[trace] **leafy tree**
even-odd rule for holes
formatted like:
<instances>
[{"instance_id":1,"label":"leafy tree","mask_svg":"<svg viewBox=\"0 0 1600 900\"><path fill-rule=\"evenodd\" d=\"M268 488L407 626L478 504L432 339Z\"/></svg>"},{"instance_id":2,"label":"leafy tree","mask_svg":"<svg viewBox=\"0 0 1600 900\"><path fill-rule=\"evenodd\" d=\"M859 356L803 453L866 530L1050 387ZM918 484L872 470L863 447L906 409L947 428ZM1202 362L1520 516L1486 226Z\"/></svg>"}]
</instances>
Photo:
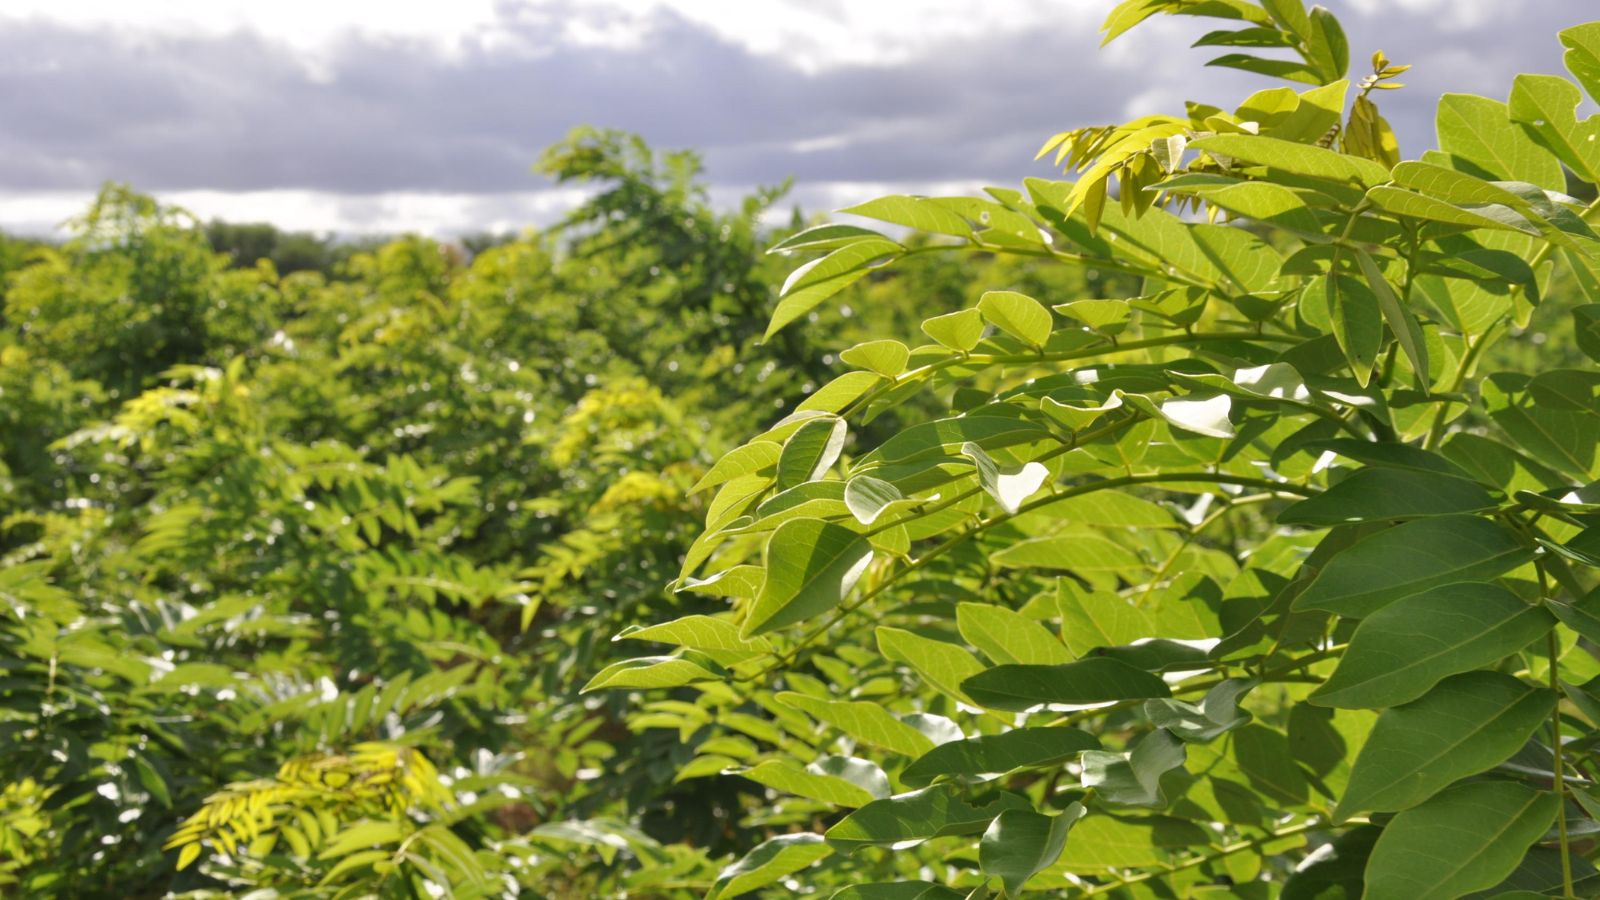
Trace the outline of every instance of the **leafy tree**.
<instances>
[{"instance_id":1,"label":"leafy tree","mask_svg":"<svg viewBox=\"0 0 1600 900\"><path fill-rule=\"evenodd\" d=\"M1574 117L1583 92L1600 100L1600 22L1561 32L1569 79L1518 75L1507 103L1454 93L1439 101L1437 149L1405 162L1375 102L1404 70L1375 53L1370 74L1350 80L1347 42L1333 14L1292 0L1126 0L1106 20L1108 41L1158 13L1221 20L1196 44L1227 49L1214 63L1288 80L1227 108L1191 102L1183 113L1064 131L1042 148L1077 178L989 189L987 198L884 197L848 211L929 236L915 246L857 226L825 225L790 236L778 249L819 255L788 279L768 333L787 333L843 287L926 251L1022 257L1121 276L1108 291L991 290L908 331L882 331L840 355L850 370L717 462L696 486L710 497L705 527L684 558L677 589L725 598L728 606L623 633L659 649L599 671L588 688L671 692L636 713L634 728L676 729L694 752L677 779L741 777L770 792L745 815L770 838L721 871L707 897L731 897L792 884L846 898L1022 896L1407 897L1595 895L1600 659L1597 382L1600 239L1589 224L1597 205L1564 194L1569 182L1600 183L1600 120ZM1526 330L1554 285L1573 285L1587 302L1568 306L1574 345L1535 355L1504 349L1544 333ZM862 427L895 411L904 421L885 438Z\"/></svg>"}]
</instances>

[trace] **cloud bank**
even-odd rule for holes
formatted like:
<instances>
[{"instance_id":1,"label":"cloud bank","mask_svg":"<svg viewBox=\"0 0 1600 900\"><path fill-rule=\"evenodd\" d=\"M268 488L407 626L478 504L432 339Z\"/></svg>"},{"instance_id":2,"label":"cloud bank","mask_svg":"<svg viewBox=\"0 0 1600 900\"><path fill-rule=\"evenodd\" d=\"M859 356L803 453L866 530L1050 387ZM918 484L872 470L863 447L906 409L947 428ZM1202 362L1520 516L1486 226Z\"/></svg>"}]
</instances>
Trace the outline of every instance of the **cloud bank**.
<instances>
[{"instance_id":1,"label":"cloud bank","mask_svg":"<svg viewBox=\"0 0 1600 900\"><path fill-rule=\"evenodd\" d=\"M1157 20L1100 52L1096 28L1107 4L1068 0L1046 4L940 0L919 26L916 3L886 4L868 16L851 4L769 2L715 5L532 1L498 3L442 40L422 21L403 31L331 26L313 42L254 23L187 29L169 20L146 28L102 13L0 18L0 227L36 227L55 210L112 178L164 196L190 197L201 212L246 219L252 209L300 226L355 230L397 222L441 233L524 217L546 222L561 205L528 167L539 151L579 123L638 131L657 147L696 147L721 195L794 176L807 207L878 187L914 190L937 184L1006 183L1048 170L1030 160L1042 137L1057 129L1159 110L1180 111L1186 97L1228 102L1268 83L1254 76L1204 67L1205 51L1185 49L1205 26L1188 20ZM1503 97L1516 71L1561 72L1556 30L1591 17L1592 3L1552 0L1521 7L1491 0L1350 0L1335 4L1350 31L1354 71L1380 46L1396 61L1416 64L1406 89L1379 97L1411 156L1432 144L1432 104L1445 89Z\"/></svg>"}]
</instances>

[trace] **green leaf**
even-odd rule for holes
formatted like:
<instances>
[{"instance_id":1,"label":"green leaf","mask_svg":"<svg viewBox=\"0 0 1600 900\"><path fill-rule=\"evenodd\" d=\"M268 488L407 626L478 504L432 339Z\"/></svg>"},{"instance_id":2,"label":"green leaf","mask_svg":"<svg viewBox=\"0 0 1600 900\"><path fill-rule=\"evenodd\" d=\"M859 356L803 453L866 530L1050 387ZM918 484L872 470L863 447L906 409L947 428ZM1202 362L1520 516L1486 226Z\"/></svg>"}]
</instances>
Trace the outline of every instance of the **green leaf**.
<instances>
[{"instance_id":1,"label":"green leaf","mask_svg":"<svg viewBox=\"0 0 1600 900\"><path fill-rule=\"evenodd\" d=\"M1170 696L1170 690L1161 678L1122 661L1105 657L1097 657L1059 665L1001 665L969 678L962 685L963 690L980 704L993 709L1023 711L1044 704L1086 705L1105 702Z\"/></svg>"},{"instance_id":2,"label":"green leaf","mask_svg":"<svg viewBox=\"0 0 1600 900\"><path fill-rule=\"evenodd\" d=\"M1061 614L1063 640L1074 656L1080 657L1099 647L1124 646L1157 632L1150 618L1144 610L1129 603L1125 598L1110 592L1085 593L1074 588L1067 578L1059 578L1057 584L1056 605Z\"/></svg>"},{"instance_id":3,"label":"green leaf","mask_svg":"<svg viewBox=\"0 0 1600 900\"><path fill-rule=\"evenodd\" d=\"M379 821L360 821L342 829L323 846L318 855L319 859L327 860L337 858L359 850L364 850L401 841L409 830L399 822Z\"/></svg>"},{"instance_id":4,"label":"green leaf","mask_svg":"<svg viewBox=\"0 0 1600 900\"><path fill-rule=\"evenodd\" d=\"M909 501L893 483L867 475L855 475L845 484L844 501L851 514L863 525L871 525L895 504L905 507L922 501Z\"/></svg>"},{"instance_id":5,"label":"green leaf","mask_svg":"<svg viewBox=\"0 0 1600 900\"><path fill-rule=\"evenodd\" d=\"M1059 664L1072 662L1076 657L1041 624L1008 608L982 603L960 603L957 607L957 626L963 638L996 663L1003 664Z\"/></svg>"},{"instance_id":6,"label":"green leaf","mask_svg":"<svg viewBox=\"0 0 1600 900\"><path fill-rule=\"evenodd\" d=\"M1543 607L1530 605L1498 585L1468 582L1449 584L1397 600L1363 618L1333 675L1308 697L1311 703L1348 708L1379 708L1395 706L1417 699L1446 676L1494 664L1548 633L1555 620Z\"/></svg>"},{"instance_id":7,"label":"green leaf","mask_svg":"<svg viewBox=\"0 0 1600 900\"><path fill-rule=\"evenodd\" d=\"M1422 330L1415 316L1404 306L1391 285L1370 255L1364 250L1358 248L1354 252L1363 274L1376 297L1382 315L1411 364L1420 390L1427 391L1429 371L1428 358Z\"/></svg>"},{"instance_id":8,"label":"green leaf","mask_svg":"<svg viewBox=\"0 0 1600 900\"><path fill-rule=\"evenodd\" d=\"M911 666L930 685L962 702L970 703L970 699L960 689L961 682L984 669L983 664L961 647L949 642L925 637L902 629L881 626L876 629L877 644L885 658Z\"/></svg>"},{"instance_id":9,"label":"green leaf","mask_svg":"<svg viewBox=\"0 0 1600 900\"><path fill-rule=\"evenodd\" d=\"M1437 106L1436 127L1440 150L1451 158L1454 167L1491 180L1528 182L1547 189L1564 190L1566 185L1559 161L1536 144L1511 120L1505 103L1474 95L1447 93L1442 96Z\"/></svg>"},{"instance_id":10,"label":"green leaf","mask_svg":"<svg viewBox=\"0 0 1600 900\"><path fill-rule=\"evenodd\" d=\"M823 280L811 282L802 287L798 287L783 296L775 307L769 324L762 339L767 340L788 325L810 312L824 301L843 290L867 274L869 270L865 268L857 268Z\"/></svg>"},{"instance_id":11,"label":"green leaf","mask_svg":"<svg viewBox=\"0 0 1600 900\"><path fill-rule=\"evenodd\" d=\"M1512 872L1530 846L1550 828L1561 805L1558 797L1511 782L1486 781L1458 785L1421 805L1400 813L1385 827L1371 853L1365 875L1365 900L1449 900L1495 885Z\"/></svg>"},{"instance_id":12,"label":"green leaf","mask_svg":"<svg viewBox=\"0 0 1600 900\"><path fill-rule=\"evenodd\" d=\"M787 759L771 759L736 774L773 789L837 806L855 808L889 795L888 779L873 762L845 757L826 757L804 768Z\"/></svg>"},{"instance_id":13,"label":"green leaf","mask_svg":"<svg viewBox=\"0 0 1600 900\"><path fill-rule=\"evenodd\" d=\"M1378 442L1345 438L1339 438L1312 442L1305 445L1308 450L1329 451L1369 466L1382 466L1427 473L1467 477L1466 472L1444 457L1436 453L1400 443Z\"/></svg>"},{"instance_id":14,"label":"green leaf","mask_svg":"<svg viewBox=\"0 0 1600 900\"><path fill-rule=\"evenodd\" d=\"M924 321L921 326L922 331L940 344L952 350L963 353L972 350L980 341L984 328L983 317L977 309L965 309L959 311L933 317Z\"/></svg>"},{"instance_id":15,"label":"green leaf","mask_svg":"<svg viewBox=\"0 0 1600 900\"><path fill-rule=\"evenodd\" d=\"M895 340L874 340L857 345L840 353L840 359L847 364L871 371L888 378L893 378L899 375L905 370L909 357L909 351L904 344Z\"/></svg>"},{"instance_id":16,"label":"green leaf","mask_svg":"<svg viewBox=\"0 0 1600 900\"><path fill-rule=\"evenodd\" d=\"M940 776L960 781L979 781L996 777L1017 769L1054 766L1076 757L1080 752L1101 746L1094 736L1077 728L1062 726L1012 729L995 735L982 736L941 744L917 759L901 773L901 782L912 787L926 786Z\"/></svg>"},{"instance_id":17,"label":"green leaf","mask_svg":"<svg viewBox=\"0 0 1600 900\"><path fill-rule=\"evenodd\" d=\"M1133 551L1106 538L1084 534L1070 534L1031 539L1012 544L992 554L991 561L1002 567L1028 567L1072 571L1126 571L1141 568L1143 563Z\"/></svg>"},{"instance_id":18,"label":"green leaf","mask_svg":"<svg viewBox=\"0 0 1600 900\"><path fill-rule=\"evenodd\" d=\"M966 219L933 200L927 198L899 195L889 195L855 206L839 210L843 213L866 217L923 231L966 238L971 238L972 230Z\"/></svg>"},{"instance_id":19,"label":"green leaf","mask_svg":"<svg viewBox=\"0 0 1600 900\"><path fill-rule=\"evenodd\" d=\"M1366 196L1380 208L1402 216L1476 228L1507 231L1536 236L1540 231L1525 216L1510 207L1499 205L1482 205L1469 209L1426 195L1386 185L1372 188Z\"/></svg>"},{"instance_id":20,"label":"green leaf","mask_svg":"<svg viewBox=\"0 0 1600 900\"><path fill-rule=\"evenodd\" d=\"M1382 345L1383 330L1382 317L1377 298L1369 285L1359 279L1343 273L1332 273L1312 285L1308 290L1316 290L1319 285L1325 291L1327 307L1332 317L1334 334L1357 380L1362 386L1366 385Z\"/></svg>"},{"instance_id":21,"label":"green leaf","mask_svg":"<svg viewBox=\"0 0 1600 900\"><path fill-rule=\"evenodd\" d=\"M721 871L711 889L706 895L706 900L737 897L774 883L785 877L808 867L831 854L833 850L818 834L801 833L780 836L759 844L741 859Z\"/></svg>"},{"instance_id":22,"label":"green leaf","mask_svg":"<svg viewBox=\"0 0 1600 900\"><path fill-rule=\"evenodd\" d=\"M677 590L690 593L742 599L753 599L759 592L766 573L758 565L738 565L702 578L686 578ZM736 633L738 627L725 623ZM629 632L618 637L632 636Z\"/></svg>"},{"instance_id":23,"label":"green leaf","mask_svg":"<svg viewBox=\"0 0 1600 900\"><path fill-rule=\"evenodd\" d=\"M1308 42L1309 55L1321 73L1325 82L1330 82L1344 77L1349 67L1348 41L1336 16L1328 10L1320 6L1314 6L1309 15L1312 27L1312 33Z\"/></svg>"},{"instance_id":24,"label":"green leaf","mask_svg":"<svg viewBox=\"0 0 1600 900\"><path fill-rule=\"evenodd\" d=\"M1063 315L1078 321L1097 333L1109 337L1113 337L1123 332L1130 324L1132 309L1126 300L1087 299L1054 305L1053 309Z\"/></svg>"},{"instance_id":25,"label":"green leaf","mask_svg":"<svg viewBox=\"0 0 1600 900\"><path fill-rule=\"evenodd\" d=\"M977 308L984 320L1004 332L1036 348L1043 348L1052 332L1052 318L1050 313L1042 304L1030 297L1013 291L988 291L981 296Z\"/></svg>"},{"instance_id":26,"label":"green leaf","mask_svg":"<svg viewBox=\"0 0 1600 900\"><path fill-rule=\"evenodd\" d=\"M872 560L873 552L870 544L858 534L842 526L816 519L792 519L778 526L768 540L766 555L767 578L742 627L740 636L747 639L813 618L835 608L854 586Z\"/></svg>"},{"instance_id":27,"label":"green leaf","mask_svg":"<svg viewBox=\"0 0 1600 900\"><path fill-rule=\"evenodd\" d=\"M1050 434L1044 427L1028 419L1002 415L974 414L919 423L895 435L861 459L856 467L858 471L871 464L908 462L925 458L949 456L948 451L970 440L989 451L1049 438Z\"/></svg>"},{"instance_id":28,"label":"green leaf","mask_svg":"<svg viewBox=\"0 0 1600 900\"><path fill-rule=\"evenodd\" d=\"M1251 164L1265 166L1291 174L1366 187L1372 187L1389 181L1389 170L1379 163L1313 145L1249 134L1218 134L1191 141L1190 147Z\"/></svg>"},{"instance_id":29,"label":"green leaf","mask_svg":"<svg viewBox=\"0 0 1600 900\"><path fill-rule=\"evenodd\" d=\"M984 833L979 846L980 865L986 877L1000 877L1007 896L1018 895L1033 876L1052 866L1061 855L1073 825L1087 813L1082 803L1073 802L1057 816L1042 815L1029 810L1006 810L996 817Z\"/></svg>"},{"instance_id":30,"label":"green leaf","mask_svg":"<svg viewBox=\"0 0 1600 900\"><path fill-rule=\"evenodd\" d=\"M1550 692L1497 672L1477 671L1448 677L1419 699L1383 712L1357 758L1347 786L1333 814L1338 822L1364 811L1401 811L1423 802L1457 780L1489 770L1514 755L1541 724L1547 722L1558 698Z\"/></svg>"},{"instance_id":31,"label":"green leaf","mask_svg":"<svg viewBox=\"0 0 1600 900\"><path fill-rule=\"evenodd\" d=\"M983 833L997 816L1008 810L1027 810L1032 808L1026 799L1008 792L977 803L964 799L952 785L942 784L870 803L847 816L827 831L825 836L831 846L850 853L862 847L924 841L935 837Z\"/></svg>"},{"instance_id":32,"label":"green leaf","mask_svg":"<svg viewBox=\"0 0 1600 900\"><path fill-rule=\"evenodd\" d=\"M691 660L679 657L658 656L622 660L607 666L598 673L582 688L582 693L605 689L656 689L677 687L697 681L720 679L718 674Z\"/></svg>"},{"instance_id":33,"label":"green leaf","mask_svg":"<svg viewBox=\"0 0 1600 900\"><path fill-rule=\"evenodd\" d=\"M1114 806L1162 808L1168 801L1160 783L1163 775L1184 765L1187 755L1183 742L1164 730L1158 729L1147 733L1128 754L1093 750L1085 751L1081 758L1081 782L1084 788L1093 789L1099 799Z\"/></svg>"},{"instance_id":34,"label":"green leaf","mask_svg":"<svg viewBox=\"0 0 1600 900\"><path fill-rule=\"evenodd\" d=\"M738 625L728 620L702 615L691 615L676 620L626 631L618 635L618 639L642 640L673 644L710 654L732 654L736 657L753 657L770 650L770 642L764 638L747 640L740 637Z\"/></svg>"},{"instance_id":35,"label":"green leaf","mask_svg":"<svg viewBox=\"0 0 1600 900\"><path fill-rule=\"evenodd\" d=\"M843 701L825 700L794 692L780 692L777 696L778 701L785 705L802 711L836 728L860 742L909 757L919 757L935 747L934 742L915 728L891 715L881 704L865 701Z\"/></svg>"},{"instance_id":36,"label":"green leaf","mask_svg":"<svg viewBox=\"0 0 1600 900\"><path fill-rule=\"evenodd\" d=\"M839 457L847 434L847 425L843 418L819 417L807 421L794 432L784 444L776 466L776 488L780 491L821 478Z\"/></svg>"},{"instance_id":37,"label":"green leaf","mask_svg":"<svg viewBox=\"0 0 1600 900\"><path fill-rule=\"evenodd\" d=\"M798 251L810 251L831 250L867 239L887 239L877 232L851 225L839 224L822 224L805 229L773 245L767 250L767 254L780 254Z\"/></svg>"},{"instance_id":38,"label":"green leaf","mask_svg":"<svg viewBox=\"0 0 1600 900\"><path fill-rule=\"evenodd\" d=\"M1185 742L1208 742L1251 721L1251 714L1239 708L1238 701L1243 695L1257 686L1258 682L1252 679L1225 679L1210 689L1198 705L1175 699L1156 699L1145 702L1145 713L1153 725L1167 730Z\"/></svg>"},{"instance_id":39,"label":"green leaf","mask_svg":"<svg viewBox=\"0 0 1600 900\"><path fill-rule=\"evenodd\" d=\"M960 453L972 460L977 470L979 483L986 493L995 499L1007 513L1016 513L1023 502L1039 490L1050 476L1048 468L1042 463L1031 461L1018 466L1000 467L977 443L968 441L961 444Z\"/></svg>"},{"instance_id":40,"label":"green leaf","mask_svg":"<svg viewBox=\"0 0 1600 900\"><path fill-rule=\"evenodd\" d=\"M179 871L181 871L194 862L199 856L202 851L202 845L199 843L191 843L184 846L180 849L175 868Z\"/></svg>"},{"instance_id":41,"label":"green leaf","mask_svg":"<svg viewBox=\"0 0 1600 900\"><path fill-rule=\"evenodd\" d=\"M811 411L827 413L839 413L883 381L875 372L852 371L842 374L814 392L796 407L796 413Z\"/></svg>"},{"instance_id":42,"label":"green leaf","mask_svg":"<svg viewBox=\"0 0 1600 900\"><path fill-rule=\"evenodd\" d=\"M930 882L920 881L904 882L880 882L846 887L833 894L830 900L962 900L967 894Z\"/></svg>"},{"instance_id":43,"label":"green leaf","mask_svg":"<svg viewBox=\"0 0 1600 900\"><path fill-rule=\"evenodd\" d=\"M1579 123L1574 112L1583 99L1578 88L1564 78L1552 75L1520 74L1514 79L1508 105L1511 120L1521 125L1531 138L1556 156L1582 179L1591 183L1600 183L1600 119L1592 118Z\"/></svg>"},{"instance_id":44,"label":"green leaf","mask_svg":"<svg viewBox=\"0 0 1600 900\"><path fill-rule=\"evenodd\" d=\"M1120 869L1159 865L1169 860L1172 849L1208 844L1212 836L1208 831L1190 822L1158 816L1135 818L1119 818L1105 814L1096 814L1087 817L1076 826L1060 863L1070 871Z\"/></svg>"},{"instance_id":45,"label":"green leaf","mask_svg":"<svg viewBox=\"0 0 1600 900\"><path fill-rule=\"evenodd\" d=\"M1322 493L1289 506L1277 517L1281 524L1322 527L1354 523L1445 516L1496 509L1497 503L1490 493L1475 481L1439 473L1377 466L1370 466L1355 471Z\"/></svg>"},{"instance_id":46,"label":"green leaf","mask_svg":"<svg viewBox=\"0 0 1600 900\"><path fill-rule=\"evenodd\" d=\"M1350 618L1364 618L1397 599L1447 584L1492 578L1517 567L1533 558L1533 549L1524 545L1512 531L1489 519L1459 516L1419 519L1368 536L1334 556L1293 603L1294 610L1320 609Z\"/></svg>"},{"instance_id":47,"label":"green leaf","mask_svg":"<svg viewBox=\"0 0 1600 900\"><path fill-rule=\"evenodd\" d=\"M1564 56L1565 65L1593 99L1600 98L1600 23L1591 22L1562 30L1559 35L1562 44L1568 49Z\"/></svg>"},{"instance_id":48,"label":"green leaf","mask_svg":"<svg viewBox=\"0 0 1600 900\"><path fill-rule=\"evenodd\" d=\"M782 299L805 287L823 282L850 272L875 267L902 254L905 250L901 245L880 236L876 236L849 243L820 258L796 268L788 277L778 293Z\"/></svg>"}]
</instances>

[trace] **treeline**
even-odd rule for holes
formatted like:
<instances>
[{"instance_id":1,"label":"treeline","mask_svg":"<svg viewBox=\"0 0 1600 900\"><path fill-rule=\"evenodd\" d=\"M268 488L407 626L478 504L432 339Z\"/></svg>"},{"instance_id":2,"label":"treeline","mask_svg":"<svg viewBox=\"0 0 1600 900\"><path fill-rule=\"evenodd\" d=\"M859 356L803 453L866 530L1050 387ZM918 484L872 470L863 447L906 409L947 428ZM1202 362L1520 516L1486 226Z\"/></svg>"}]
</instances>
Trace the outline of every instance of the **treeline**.
<instances>
[{"instance_id":1,"label":"treeline","mask_svg":"<svg viewBox=\"0 0 1600 900\"><path fill-rule=\"evenodd\" d=\"M0 724L0 891L38 897L204 896L268 887L286 896L371 895L700 896L726 862L795 823L771 815L762 785L712 772L684 781L679 733L625 722L623 698L579 697L578 688L605 664L633 653L610 638L628 627L721 608L714 596L665 590L716 508L689 488L757 422L776 420L844 371L836 353L866 335L914 332L918 321L1001 286L1048 296L1118 289L1115 275L1040 268L1028 259L921 254L840 294L817 312L829 325L762 338L790 261L768 255L758 220L782 192L759 192L731 212L712 209L693 153L656 153L630 135L582 129L541 157L543 172L596 190L555 228L466 243L466 252L415 236L353 246L260 226L208 224L124 187L107 187L58 246L7 238L0 246L5 295L0 342ZM763 738L767 709L745 723Z\"/></svg>"}]
</instances>

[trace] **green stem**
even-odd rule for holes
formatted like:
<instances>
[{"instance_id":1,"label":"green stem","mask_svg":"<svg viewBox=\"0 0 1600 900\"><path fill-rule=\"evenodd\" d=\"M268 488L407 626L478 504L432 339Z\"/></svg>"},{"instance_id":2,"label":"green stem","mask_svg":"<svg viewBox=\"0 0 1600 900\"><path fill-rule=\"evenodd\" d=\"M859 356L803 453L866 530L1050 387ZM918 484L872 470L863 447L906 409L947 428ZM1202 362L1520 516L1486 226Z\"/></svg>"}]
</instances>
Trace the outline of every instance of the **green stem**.
<instances>
[{"instance_id":1,"label":"green stem","mask_svg":"<svg viewBox=\"0 0 1600 900\"><path fill-rule=\"evenodd\" d=\"M1015 513L1002 513L983 520L943 542L908 564L888 575L854 601L842 605L822 623L804 636L788 651L758 672L733 680L748 681L766 677L778 669L791 665L800 652L838 623L877 597L905 576L920 570L976 535L1018 516L1063 500L1097 491L1133 485L1164 483L1192 483L1229 484L1291 494L1306 497L1315 495L1318 491L1304 486L1214 472L1193 471L1126 476L1101 480L1057 491L1021 505Z\"/></svg>"},{"instance_id":2,"label":"green stem","mask_svg":"<svg viewBox=\"0 0 1600 900\"><path fill-rule=\"evenodd\" d=\"M1278 343L1299 343L1303 338L1287 335L1271 335L1250 331L1218 331L1214 332L1185 332L1120 343L1107 342L1090 347L1064 351L1014 355L964 354L936 361L904 373L870 390L847 406L838 415L848 418L885 393L906 383L924 378L945 368L971 363L1024 365L1042 363L1079 361L1107 355L1124 353L1157 347L1198 343L1240 341L1266 341Z\"/></svg>"},{"instance_id":3,"label":"green stem","mask_svg":"<svg viewBox=\"0 0 1600 900\"><path fill-rule=\"evenodd\" d=\"M1560 855L1563 879L1564 895L1573 896L1574 885L1571 865L1566 810L1566 787L1564 769L1564 747L1562 742L1560 709L1561 687L1559 676L1560 647L1556 628L1551 628L1547 635L1548 675L1550 689L1556 701L1551 714L1551 730L1553 761L1553 787L1559 801L1557 819ZM1539 576L1541 595L1551 597L1550 587L1543 563L1536 566Z\"/></svg>"},{"instance_id":4,"label":"green stem","mask_svg":"<svg viewBox=\"0 0 1600 900\"><path fill-rule=\"evenodd\" d=\"M1213 852L1156 870L1151 870L1123 877L1111 882L1097 885L1077 896L1090 897L1111 893L1127 886L1167 876L1225 858L1242 852L1258 849L1264 845L1280 839L1327 827L1328 823L1319 818L1301 824L1272 831L1254 838L1219 848Z\"/></svg>"}]
</instances>

